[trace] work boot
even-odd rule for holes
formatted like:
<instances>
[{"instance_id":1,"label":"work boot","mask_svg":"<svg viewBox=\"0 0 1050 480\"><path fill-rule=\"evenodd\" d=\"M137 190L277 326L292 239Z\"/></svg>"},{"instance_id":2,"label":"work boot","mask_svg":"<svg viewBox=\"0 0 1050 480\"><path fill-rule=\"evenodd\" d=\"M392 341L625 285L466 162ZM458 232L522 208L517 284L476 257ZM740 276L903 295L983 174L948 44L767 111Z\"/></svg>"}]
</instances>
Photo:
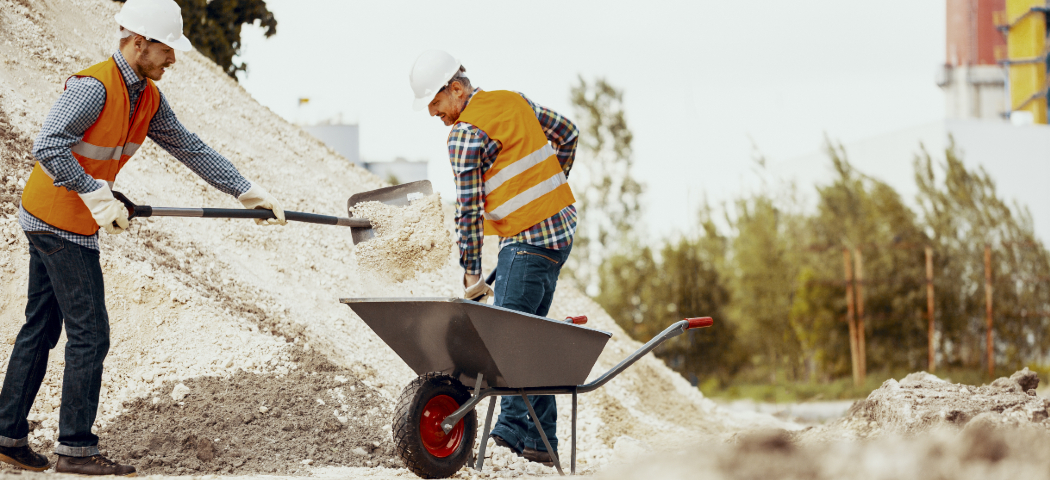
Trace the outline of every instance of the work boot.
<instances>
[{"instance_id":1,"label":"work boot","mask_svg":"<svg viewBox=\"0 0 1050 480\"><path fill-rule=\"evenodd\" d=\"M526 446L521 455L528 461L539 463L549 467L554 467L554 460L548 451L540 451Z\"/></svg>"},{"instance_id":2,"label":"work boot","mask_svg":"<svg viewBox=\"0 0 1050 480\"><path fill-rule=\"evenodd\" d=\"M506 448L510 450L518 456L521 457L522 453L516 449L508 442L503 438L497 435L490 435L490 438L493 439L494 443L498 446Z\"/></svg>"},{"instance_id":3,"label":"work boot","mask_svg":"<svg viewBox=\"0 0 1050 480\"><path fill-rule=\"evenodd\" d=\"M46 470L49 466L49 461L46 456L36 453L29 446L15 447L10 447L0 446L0 461L28 470L39 472Z\"/></svg>"},{"instance_id":4,"label":"work boot","mask_svg":"<svg viewBox=\"0 0 1050 480\"><path fill-rule=\"evenodd\" d=\"M62 473L69 473L83 475L105 475L128 476L136 476L136 471L135 467L128 465L121 465L106 458L100 454L88 457L74 457L59 455L59 459L55 467L55 472Z\"/></svg>"}]
</instances>

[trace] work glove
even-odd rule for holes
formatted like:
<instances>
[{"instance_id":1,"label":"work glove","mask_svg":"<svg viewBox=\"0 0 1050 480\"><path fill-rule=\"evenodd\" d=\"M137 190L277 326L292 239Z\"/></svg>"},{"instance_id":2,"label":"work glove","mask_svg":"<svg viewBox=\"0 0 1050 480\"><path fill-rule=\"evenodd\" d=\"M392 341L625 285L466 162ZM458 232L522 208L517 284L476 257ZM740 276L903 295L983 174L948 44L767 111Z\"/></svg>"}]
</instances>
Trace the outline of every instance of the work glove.
<instances>
[{"instance_id":1,"label":"work glove","mask_svg":"<svg viewBox=\"0 0 1050 480\"><path fill-rule=\"evenodd\" d=\"M260 225L282 225L286 224L285 213L277 200L260 186L252 183L250 189L237 198L247 209L265 209L272 210L276 218L268 219L255 219L255 222Z\"/></svg>"},{"instance_id":2,"label":"work glove","mask_svg":"<svg viewBox=\"0 0 1050 480\"><path fill-rule=\"evenodd\" d=\"M128 213L127 209L123 203L115 199L107 182L96 179L101 188L88 193L77 193L89 210L96 223L109 234L120 234L129 226Z\"/></svg>"},{"instance_id":3,"label":"work glove","mask_svg":"<svg viewBox=\"0 0 1050 480\"><path fill-rule=\"evenodd\" d=\"M489 285L485 281L484 276L475 284L465 288L464 298L480 302L485 302L488 296L493 295L493 291Z\"/></svg>"}]
</instances>

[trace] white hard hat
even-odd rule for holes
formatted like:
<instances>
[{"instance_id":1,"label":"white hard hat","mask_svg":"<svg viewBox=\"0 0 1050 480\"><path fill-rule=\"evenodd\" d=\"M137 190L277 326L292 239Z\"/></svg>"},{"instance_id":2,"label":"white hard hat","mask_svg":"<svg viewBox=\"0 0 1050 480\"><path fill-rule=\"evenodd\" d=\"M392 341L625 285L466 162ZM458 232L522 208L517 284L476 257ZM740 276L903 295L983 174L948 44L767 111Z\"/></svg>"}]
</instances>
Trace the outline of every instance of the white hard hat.
<instances>
[{"instance_id":1,"label":"white hard hat","mask_svg":"<svg viewBox=\"0 0 1050 480\"><path fill-rule=\"evenodd\" d=\"M118 24L130 31L150 39L158 41L177 50L184 51L189 51L192 47L189 41L183 34L183 21L179 5L173 0L128 0L114 17Z\"/></svg>"},{"instance_id":2,"label":"white hard hat","mask_svg":"<svg viewBox=\"0 0 1050 480\"><path fill-rule=\"evenodd\" d=\"M413 108L417 111L424 109L433 99L440 90L454 77L461 67L461 62L446 52L439 50L428 50L418 57L412 67L409 78L415 97Z\"/></svg>"}]
</instances>

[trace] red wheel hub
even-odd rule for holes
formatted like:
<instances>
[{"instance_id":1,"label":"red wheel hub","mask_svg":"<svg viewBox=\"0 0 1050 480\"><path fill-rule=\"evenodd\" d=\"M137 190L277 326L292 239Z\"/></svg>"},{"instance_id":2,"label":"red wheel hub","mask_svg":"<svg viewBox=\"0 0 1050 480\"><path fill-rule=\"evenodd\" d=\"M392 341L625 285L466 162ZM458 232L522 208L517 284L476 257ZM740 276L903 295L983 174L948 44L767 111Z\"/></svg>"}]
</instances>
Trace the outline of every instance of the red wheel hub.
<instances>
[{"instance_id":1,"label":"red wheel hub","mask_svg":"<svg viewBox=\"0 0 1050 480\"><path fill-rule=\"evenodd\" d=\"M420 420L420 433L423 445L429 453L438 458L448 457L455 452L462 442L464 429L462 420L456 423L452 430L446 434L440 424L460 406L454 399L446 395L440 395L431 399L423 409Z\"/></svg>"}]
</instances>

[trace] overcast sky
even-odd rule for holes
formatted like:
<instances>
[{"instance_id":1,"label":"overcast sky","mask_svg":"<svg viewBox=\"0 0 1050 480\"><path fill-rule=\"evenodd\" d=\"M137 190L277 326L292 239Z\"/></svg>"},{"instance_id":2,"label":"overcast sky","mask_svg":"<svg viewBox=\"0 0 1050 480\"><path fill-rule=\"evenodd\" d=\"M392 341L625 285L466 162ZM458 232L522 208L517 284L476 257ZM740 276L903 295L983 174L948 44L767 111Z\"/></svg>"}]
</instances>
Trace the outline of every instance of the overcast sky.
<instances>
[{"instance_id":1,"label":"overcast sky","mask_svg":"<svg viewBox=\"0 0 1050 480\"><path fill-rule=\"evenodd\" d=\"M250 68L241 83L257 100L291 121L309 123L337 117L360 126L362 159L373 161L400 157L429 161L431 181L450 200L452 185L445 144L448 129L438 120L412 110L408 73L415 58L425 49L444 49L462 60L475 87L521 91L539 103L573 118L568 90L580 74L587 79L602 77L624 90L628 123L635 135L635 175L647 184L647 217L652 231L662 234L689 230L695 223L695 208L705 195L714 204L755 187L752 158L755 145L774 165L820 149L826 132L833 139L849 142L941 119L944 115L944 96L933 80L936 67L944 62L945 0L883 0L878 2L830 0L631 2L614 1L444 2L405 1L267 0L278 21L277 36L264 40L259 29L244 30L242 56ZM297 107L299 96L312 99L307 107Z\"/></svg>"}]
</instances>

